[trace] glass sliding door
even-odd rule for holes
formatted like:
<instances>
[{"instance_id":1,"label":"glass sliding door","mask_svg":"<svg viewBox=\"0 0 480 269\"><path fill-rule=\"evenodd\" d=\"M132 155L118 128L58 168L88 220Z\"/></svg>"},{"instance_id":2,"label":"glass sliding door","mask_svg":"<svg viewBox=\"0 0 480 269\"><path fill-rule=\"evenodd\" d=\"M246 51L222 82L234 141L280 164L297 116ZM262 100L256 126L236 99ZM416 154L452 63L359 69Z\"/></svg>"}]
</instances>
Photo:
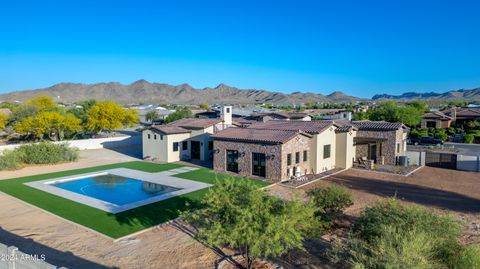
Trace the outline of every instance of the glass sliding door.
<instances>
[{"instance_id":1,"label":"glass sliding door","mask_svg":"<svg viewBox=\"0 0 480 269\"><path fill-rule=\"evenodd\" d=\"M238 151L234 150L226 150L226 163L227 171L238 173Z\"/></svg>"},{"instance_id":2,"label":"glass sliding door","mask_svg":"<svg viewBox=\"0 0 480 269\"><path fill-rule=\"evenodd\" d=\"M266 175L266 158L265 154L259 153L252 153L252 175L260 176L261 177L265 177Z\"/></svg>"}]
</instances>

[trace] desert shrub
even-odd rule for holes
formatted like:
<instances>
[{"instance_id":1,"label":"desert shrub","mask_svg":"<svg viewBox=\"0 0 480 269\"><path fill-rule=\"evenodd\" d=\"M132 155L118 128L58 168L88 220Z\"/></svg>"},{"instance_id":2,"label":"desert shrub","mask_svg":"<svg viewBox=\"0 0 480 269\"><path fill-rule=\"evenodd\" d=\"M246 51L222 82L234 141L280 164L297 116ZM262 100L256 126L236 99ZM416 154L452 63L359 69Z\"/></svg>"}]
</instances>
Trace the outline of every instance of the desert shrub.
<instances>
[{"instance_id":1,"label":"desert shrub","mask_svg":"<svg viewBox=\"0 0 480 269\"><path fill-rule=\"evenodd\" d=\"M0 156L0 170L10 170L17 169L22 163L22 158L21 154L17 151L13 150L5 150Z\"/></svg>"},{"instance_id":2,"label":"desert shrub","mask_svg":"<svg viewBox=\"0 0 480 269\"><path fill-rule=\"evenodd\" d=\"M480 268L480 248L479 244L474 246L469 246L464 248L462 255L459 256L457 261L455 263L455 267L453 268L460 269Z\"/></svg>"},{"instance_id":3,"label":"desert shrub","mask_svg":"<svg viewBox=\"0 0 480 269\"><path fill-rule=\"evenodd\" d=\"M307 192L308 195L311 199L311 201L316 209L315 214L318 219L328 228L332 225L334 220L342 214L344 209L353 204L351 192L346 188L342 186L336 185L331 185L327 187L316 188Z\"/></svg>"},{"instance_id":4,"label":"desert shrub","mask_svg":"<svg viewBox=\"0 0 480 269\"><path fill-rule=\"evenodd\" d=\"M23 145L11 151L4 151L2 155L0 155L0 170L15 169L24 164L52 164L64 161L73 161L77 160L79 156L78 149L69 147L68 144L55 144L48 142L42 142L40 143Z\"/></svg>"},{"instance_id":5,"label":"desert shrub","mask_svg":"<svg viewBox=\"0 0 480 269\"><path fill-rule=\"evenodd\" d=\"M334 261L345 263L349 266L355 268L464 268L458 266L461 261L466 264L476 263L472 255L461 246L458 239L460 234L460 224L451 217L446 215L439 215L419 207L402 205L394 199L376 204L371 208L367 209L353 225L348 238L345 242L335 246L330 255ZM473 254L476 250L470 250Z\"/></svg>"},{"instance_id":6,"label":"desert shrub","mask_svg":"<svg viewBox=\"0 0 480 269\"><path fill-rule=\"evenodd\" d=\"M78 159L78 150L70 147L66 144L55 144L47 142L40 142L42 143L24 145L20 146L17 150L22 153L23 159L22 161L27 164L52 164L57 163L63 161L73 161Z\"/></svg>"},{"instance_id":7,"label":"desert shrub","mask_svg":"<svg viewBox=\"0 0 480 269\"><path fill-rule=\"evenodd\" d=\"M474 135L470 134L466 134L465 136L464 134L464 143L473 143L474 139Z\"/></svg>"},{"instance_id":8,"label":"desert shrub","mask_svg":"<svg viewBox=\"0 0 480 269\"><path fill-rule=\"evenodd\" d=\"M437 129L434 136L435 138L440 139L444 141L446 141L448 138L448 136L444 129Z\"/></svg>"}]
</instances>

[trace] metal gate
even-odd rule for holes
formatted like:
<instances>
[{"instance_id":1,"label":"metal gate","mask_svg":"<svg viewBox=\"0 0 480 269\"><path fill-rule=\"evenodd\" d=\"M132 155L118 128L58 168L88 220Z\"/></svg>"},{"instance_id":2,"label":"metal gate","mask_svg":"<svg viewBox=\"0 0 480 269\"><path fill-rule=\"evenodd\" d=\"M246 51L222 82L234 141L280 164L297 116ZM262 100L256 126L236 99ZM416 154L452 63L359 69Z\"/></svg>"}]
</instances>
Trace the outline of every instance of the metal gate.
<instances>
[{"instance_id":1,"label":"metal gate","mask_svg":"<svg viewBox=\"0 0 480 269\"><path fill-rule=\"evenodd\" d=\"M425 160L425 165L427 166L443 168L452 169L456 169L457 159L457 155L454 153L449 153L429 152L427 150Z\"/></svg>"}]
</instances>

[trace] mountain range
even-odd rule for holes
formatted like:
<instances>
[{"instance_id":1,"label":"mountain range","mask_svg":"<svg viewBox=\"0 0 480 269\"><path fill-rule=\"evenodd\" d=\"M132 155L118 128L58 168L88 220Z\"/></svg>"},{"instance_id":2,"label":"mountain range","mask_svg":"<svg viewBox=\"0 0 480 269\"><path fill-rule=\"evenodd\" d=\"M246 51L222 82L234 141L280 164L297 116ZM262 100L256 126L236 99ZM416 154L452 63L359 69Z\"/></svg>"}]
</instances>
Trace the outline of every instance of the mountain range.
<instances>
[{"instance_id":1,"label":"mountain range","mask_svg":"<svg viewBox=\"0 0 480 269\"><path fill-rule=\"evenodd\" d=\"M296 92L289 94L264 90L250 89L240 89L223 84L220 84L214 88L209 87L200 89L196 89L187 84L181 84L177 86L159 83L151 83L145 80L139 80L127 85L115 82L90 84L72 83L61 83L45 88L31 90L17 91L0 95L0 101L24 101L39 95L48 95L60 102L74 102L88 99L105 100L109 100L124 104L152 103L161 104L200 104L204 103L233 104L256 104L260 103L283 104L301 104L309 101L314 102L354 102L361 99L356 97L348 96L341 92L335 92L329 95L325 95L314 93L306 93Z\"/></svg>"},{"instance_id":2,"label":"mountain range","mask_svg":"<svg viewBox=\"0 0 480 269\"><path fill-rule=\"evenodd\" d=\"M473 89L466 89L454 90L441 93L437 93L433 92L425 93L407 92L400 95L380 94L372 96L372 100L412 100L416 99L431 100L463 100L476 101L480 100L480 88Z\"/></svg>"},{"instance_id":3,"label":"mountain range","mask_svg":"<svg viewBox=\"0 0 480 269\"><path fill-rule=\"evenodd\" d=\"M289 94L272 91L253 89L241 89L223 84L217 86L213 88L209 87L198 89L194 88L188 84L181 84L176 86L162 83L151 83L145 80L139 80L127 85L116 82L88 84L76 83L61 83L45 88L12 92L0 95L0 101L24 101L40 95L48 95L60 102L75 102L89 99L104 100L109 100L124 104L154 103L159 104L200 104L204 103L231 104L257 104L261 103L278 104L302 104L308 102L353 102L367 99L347 95L339 91L326 95L315 93L294 92ZM455 90L442 93L422 93L408 92L400 95L380 94L373 96L371 100L402 100L406 101L418 99L427 100L450 100L461 99L473 101L480 101L480 88L468 89Z\"/></svg>"}]
</instances>

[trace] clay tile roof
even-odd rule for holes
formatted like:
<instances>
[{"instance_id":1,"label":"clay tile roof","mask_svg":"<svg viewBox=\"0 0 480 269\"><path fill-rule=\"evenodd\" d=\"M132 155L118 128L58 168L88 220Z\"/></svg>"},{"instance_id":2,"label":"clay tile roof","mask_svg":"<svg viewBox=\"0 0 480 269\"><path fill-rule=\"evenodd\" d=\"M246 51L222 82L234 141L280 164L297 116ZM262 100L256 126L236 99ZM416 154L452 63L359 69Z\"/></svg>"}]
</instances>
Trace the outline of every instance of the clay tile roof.
<instances>
[{"instance_id":1,"label":"clay tile roof","mask_svg":"<svg viewBox=\"0 0 480 269\"><path fill-rule=\"evenodd\" d=\"M352 121L351 124L359 130L365 130L382 131L386 131L397 130L404 127L405 126L401 123L394 123L382 121Z\"/></svg>"},{"instance_id":2,"label":"clay tile roof","mask_svg":"<svg viewBox=\"0 0 480 269\"><path fill-rule=\"evenodd\" d=\"M335 132L348 132L353 130L357 130L359 129L355 127L350 125L347 125L343 126L338 126L335 130Z\"/></svg>"},{"instance_id":3,"label":"clay tile roof","mask_svg":"<svg viewBox=\"0 0 480 269\"><path fill-rule=\"evenodd\" d=\"M181 127L164 125L154 125L150 127L151 130L162 133L163 134L170 135L168 134L173 134L190 133L191 131Z\"/></svg>"},{"instance_id":4,"label":"clay tile roof","mask_svg":"<svg viewBox=\"0 0 480 269\"><path fill-rule=\"evenodd\" d=\"M207 128L214 125L222 122L222 119L218 119L200 118L188 118L184 119L181 119L177 121L171 123L166 126L174 126L181 127L187 129L202 129Z\"/></svg>"},{"instance_id":5,"label":"clay tile roof","mask_svg":"<svg viewBox=\"0 0 480 269\"><path fill-rule=\"evenodd\" d=\"M251 124L248 128L262 129L267 130L274 130L295 131L299 131L307 133L318 133L322 132L328 128L333 125L333 121L289 121L271 120L273 121L261 122Z\"/></svg>"},{"instance_id":6,"label":"clay tile roof","mask_svg":"<svg viewBox=\"0 0 480 269\"><path fill-rule=\"evenodd\" d=\"M280 117L286 119L301 119L309 115L307 114L309 113L297 112L291 112L279 111L275 111L273 112L264 112L256 114L256 115L261 116L275 116Z\"/></svg>"},{"instance_id":7,"label":"clay tile roof","mask_svg":"<svg viewBox=\"0 0 480 269\"><path fill-rule=\"evenodd\" d=\"M442 112L431 112L424 114L423 118L436 119L450 119L452 118L448 116Z\"/></svg>"},{"instance_id":8,"label":"clay tile roof","mask_svg":"<svg viewBox=\"0 0 480 269\"><path fill-rule=\"evenodd\" d=\"M480 117L480 109L470 108L466 109L461 109L456 112L456 116L459 117Z\"/></svg>"},{"instance_id":9,"label":"clay tile roof","mask_svg":"<svg viewBox=\"0 0 480 269\"><path fill-rule=\"evenodd\" d=\"M214 140L231 141L243 142L264 143L284 143L292 139L298 135L305 135L310 137L308 134L300 133L297 131L273 130L258 129L248 128L240 128L232 127L221 131L212 136Z\"/></svg>"}]
</instances>

